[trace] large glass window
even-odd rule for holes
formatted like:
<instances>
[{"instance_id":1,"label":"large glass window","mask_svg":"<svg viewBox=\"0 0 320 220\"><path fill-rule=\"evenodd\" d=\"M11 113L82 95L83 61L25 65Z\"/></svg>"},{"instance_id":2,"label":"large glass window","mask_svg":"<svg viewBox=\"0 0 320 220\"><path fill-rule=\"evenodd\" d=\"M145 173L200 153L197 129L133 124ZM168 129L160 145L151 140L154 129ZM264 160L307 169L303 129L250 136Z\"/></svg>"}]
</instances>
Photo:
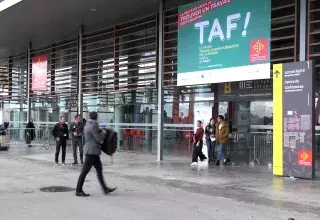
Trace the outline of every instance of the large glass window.
<instances>
[{"instance_id":1,"label":"large glass window","mask_svg":"<svg viewBox=\"0 0 320 220\"><path fill-rule=\"evenodd\" d=\"M252 125L252 128L256 128L261 129L265 128L266 129L270 129L272 128L273 120L273 102L271 101L255 101L250 103L250 125Z\"/></svg>"},{"instance_id":2,"label":"large glass window","mask_svg":"<svg viewBox=\"0 0 320 220\"><path fill-rule=\"evenodd\" d=\"M170 89L165 89L164 94L165 103L164 108L164 153L169 155L182 156L190 156L192 148L191 141L195 128L195 123L197 119L207 123L212 116L212 114L214 103L214 95L211 86L198 86L196 87L178 87Z\"/></svg>"}]
</instances>

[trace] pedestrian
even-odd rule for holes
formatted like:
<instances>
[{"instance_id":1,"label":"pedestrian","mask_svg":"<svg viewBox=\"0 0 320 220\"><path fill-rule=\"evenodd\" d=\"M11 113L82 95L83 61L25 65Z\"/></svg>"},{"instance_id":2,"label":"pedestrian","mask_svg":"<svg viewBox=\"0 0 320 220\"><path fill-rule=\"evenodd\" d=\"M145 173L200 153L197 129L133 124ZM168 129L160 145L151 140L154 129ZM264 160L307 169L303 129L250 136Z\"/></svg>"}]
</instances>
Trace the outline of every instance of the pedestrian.
<instances>
[{"instance_id":1,"label":"pedestrian","mask_svg":"<svg viewBox=\"0 0 320 220\"><path fill-rule=\"evenodd\" d=\"M205 129L206 140L208 155L208 163L213 162L215 157L214 156L215 150L215 146L216 142L215 137L216 129L215 125L215 121L212 117Z\"/></svg>"},{"instance_id":2,"label":"pedestrian","mask_svg":"<svg viewBox=\"0 0 320 220\"><path fill-rule=\"evenodd\" d=\"M100 157L101 153L101 145L104 140L106 135L106 131L99 129L99 126L97 122L98 116L97 112L89 112L89 119L86 124L84 128L84 136L85 140L84 147L84 153L86 157L84 163L83 167L78 180L76 191L76 196L86 197L91 195L85 193L83 190L83 186L87 175L90 171L93 165L96 170L98 179L103 191L106 195L112 192L117 188L110 188L106 186L103 175L103 170L101 161Z\"/></svg>"},{"instance_id":3,"label":"pedestrian","mask_svg":"<svg viewBox=\"0 0 320 220\"><path fill-rule=\"evenodd\" d=\"M56 147L55 160L55 164L58 165L59 163L59 156L60 150L62 147L62 164L66 166L65 162L66 152L67 140L69 140L69 134L68 127L65 122L65 117L61 115L59 123L57 123L54 127L52 131L52 134L56 141Z\"/></svg>"},{"instance_id":4,"label":"pedestrian","mask_svg":"<svg viewBox=\"0 0 320 220\"><path fill-rule=\"evenodd\" d=\"M229 127L227 123L225 121L223 116L221 115L219 115L217 119L218 122L216 126L216 133L215 138L216 136L216 142L218 149L218 155L216 163L217 166L219 166L221 161L223 160L223 164L225 165L230 161L226 153L226 147L228 143L229 135Z\"/></svg>"},{"instance_id":5,"label":"pedestrian","mask_svg":"<svg viewBox=\"0 0 320 220\"><path fill-rule=\"evenodd\" d=\"M203 144L203 140L204 130L202 126L202 123L199 119L197 122L197 129L195 135L194 133L193 142L193 147L192 162L191 166L196 166L198 163L198 156L202 162L203 161L207 159L205 155L203 154L202 150Z\"/></svg>"},{"instance_id":6,"label":"pedestrian","mask_svg":"<svg viewBox=\"0 0 320 220\"><path fill-rule=\"evenodd\" d=\"M26 127L25 134L25 140L28 147L30 148L32 147L31 143L35 138L36 136L35 131L35 127L33 121L33 119L31 118Z\"/></svg>"},{"instance_id":7,"label":"pedestrian","mask_svg":"<svg viewBox=\"0 0 320 220\"><path fill-rule=\"evenodd\" d=\"M83 163L83 131L84 125L81 119L81 115L77 114L75 117L75 122L71 123L69 129L70 133L71 131L72 139L72 143L73 151L74 163L73 161L72 165L76 165L78 164L77 151L79 147L80 157L80 161L82 165Z\"/></svg>"}]
</instances>

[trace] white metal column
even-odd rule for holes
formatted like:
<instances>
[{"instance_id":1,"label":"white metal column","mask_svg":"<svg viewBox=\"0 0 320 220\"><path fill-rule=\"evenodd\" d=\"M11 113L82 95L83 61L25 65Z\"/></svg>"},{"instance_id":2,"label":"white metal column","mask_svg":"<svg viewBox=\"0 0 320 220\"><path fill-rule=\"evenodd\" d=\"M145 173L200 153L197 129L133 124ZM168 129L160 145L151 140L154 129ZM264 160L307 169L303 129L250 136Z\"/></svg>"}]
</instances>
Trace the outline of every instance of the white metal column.
<instances>
[{"instance_id":1,"label":"white metal column","mask_svg":"<svg viewBox=\"0 0 320 220\"><path fill-rule=\"evenodd\" d=\"M27 92L27 122L29 122L31 118L31 102L30 98L31 82L31 72L32 70L31 57L32 43L30 42L28 47L27 58Z\"/></svg>"},{"instance_id":2,"label":"white metal column","mask_svg":"<svg viewBox=\"0 0 320 220\"><path fill-rule=\"evenodd\" d=\"M78 81L77 85L78 85L77 91L78 95L78 114L82 115L81 116L82 119L83 117L83 103L82 86L82 52L83 34L84 28L82 25L79 29L78 44L78 50L77 48L78 54Z\"/></svg>"},{"instance_id":3,"label":"white metal column","mask_svg":"<svg viewBox=\"0 0 320 220\"><path fill-rule=\"evenodd\" d=\"M157 133L157 161L162 161L163 159L163 138L164 116L164 104L163 83L163 15L164 11L163 9L164 5L163 4L163 0L160 0L159 6L158 33L158 67L157 71L158 77L158 112Z\"/></svg>"},{"instance_id":4,"label":"white metal column","mask_svg":"<svg viewBox=\"0 0 320 220\"><path fill-rule=\"evenodd\" d=\"M307 0L300 0L300 24L299 43L299 60L301 61L305 61L306 59L306 48L307 38L306 40L307 32L307 27L306 29L307 23Z\"/></svg>"}]
</instances>

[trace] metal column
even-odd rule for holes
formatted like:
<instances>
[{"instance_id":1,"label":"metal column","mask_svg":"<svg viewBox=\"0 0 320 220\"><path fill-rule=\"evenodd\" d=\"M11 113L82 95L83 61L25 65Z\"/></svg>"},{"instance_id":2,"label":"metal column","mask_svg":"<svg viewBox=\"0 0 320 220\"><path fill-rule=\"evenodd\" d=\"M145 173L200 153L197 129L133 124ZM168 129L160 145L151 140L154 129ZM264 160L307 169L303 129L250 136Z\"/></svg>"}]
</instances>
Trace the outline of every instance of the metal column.
<instances>
[{"instance_id":1,"label":"metal column","mask_svg":"<svg viewBox=\"0 0 320 220\"><path fill-rule=\"evenodd\" d=\"M79 29L78 44L78 81L77 86L78 84L78 114L82 115L81 116L82 119L83 117L83 102L82 85L82 48L84 27L82 25Z\"/></svg>"},{"instance_id":2,"label":"metal column","mask_svg":"<svg viewBox=\"0 0 320 220\"><path fill-rule=\"evenodd\" d=\"M27 122L29 122L31 117L31 104L30 95L32 79L31 80L32 68L31 57L32 43L30 42L28 47L27 58Z\"/></svg>"},{"instance_id":3,"label":"metal column","mask_svg":"<svg viewBox=\"0 0 320 220\"><path fill-rule=\"evenodd\" d=\"M307 38L306 40L307 32L307 27L306 29L307 23L307 0L300 0L300 29L299 38L300 36L299 45L299 60L301 61L305 61L306 59L306 46Z\"/></svg>"},{"instance_id":4,"label":"metal column","mask_svg":"<svg viewBox=\"0 0 320 220\"><path fill-rule=\"evenodd\" d=\"M157 161L162 161L163 159L163 138L164 116L164 104L163 83L163 0L160 0L159 7L158 28L158 67L157 71L158 77L158 112L157 133Z\"/></svg>"}]
</instances>

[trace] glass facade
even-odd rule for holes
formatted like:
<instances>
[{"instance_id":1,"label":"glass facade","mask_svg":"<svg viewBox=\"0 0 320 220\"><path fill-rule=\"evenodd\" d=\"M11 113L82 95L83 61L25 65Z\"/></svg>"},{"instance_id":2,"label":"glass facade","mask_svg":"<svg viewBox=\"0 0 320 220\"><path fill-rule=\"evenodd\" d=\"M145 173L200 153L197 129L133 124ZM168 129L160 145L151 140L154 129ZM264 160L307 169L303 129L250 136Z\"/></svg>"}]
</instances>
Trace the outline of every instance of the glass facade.
<instances>
[{"instance_id":1,"label":"glass facade","mask_svg":"<svg viewBox=\"0 0 320 220\"><path fill-rule=\"evenodd\" d=\"M81 111L86 119L90 111L97 111L99 115L99 122L101 126L114 128L119 134L120 150L155 154L157 150L158 96L158 71L159 59L163 59L164 117L164 151L165 155L184 156L189 156L191 152L191 140L196 120L208 122L211 117L215 118L219 115L224 115L232 126L232 130L238 142L240 133L267 132L272 131L272 112L273 108L272 97L261 99L246 99L232 100L222 97L218 85L214 84L206 85L177 87L177 32L178 8L165 9L163 16L163 57L158 56L159 15L155 14L117 25L88 33L85 29L80 35L69 39L39 48L30 48L29 59L27 53L7 58L0 61L1 83L0 91L1 103L0 121L10 121L12 127L24 127L27 121L28 110L37 127L49 127L58 121L60 115L64 115L69 123L73 121L74 115ZM272 24L271 57L272 64L282 62L293 62L298 60L299 46L298 26L299 22L298 1L284 1L272 1ZM31 58L44 54L48 56L47 89L44 91L31 92L28 98L28 72L32 73ZM311 30L312 25L318 28L318 22L309 23L308 58L318 57L317 49L313 49L319 44L319 34ZM310 2L308 15L319 9L320 5L315 2ZM272 85L268 88L259 88L263 91L272 91ZM318 72L320 63L315 58ZM79 109L79 100L82 104L82 109Z\"/></svg>"}]
</instances>

